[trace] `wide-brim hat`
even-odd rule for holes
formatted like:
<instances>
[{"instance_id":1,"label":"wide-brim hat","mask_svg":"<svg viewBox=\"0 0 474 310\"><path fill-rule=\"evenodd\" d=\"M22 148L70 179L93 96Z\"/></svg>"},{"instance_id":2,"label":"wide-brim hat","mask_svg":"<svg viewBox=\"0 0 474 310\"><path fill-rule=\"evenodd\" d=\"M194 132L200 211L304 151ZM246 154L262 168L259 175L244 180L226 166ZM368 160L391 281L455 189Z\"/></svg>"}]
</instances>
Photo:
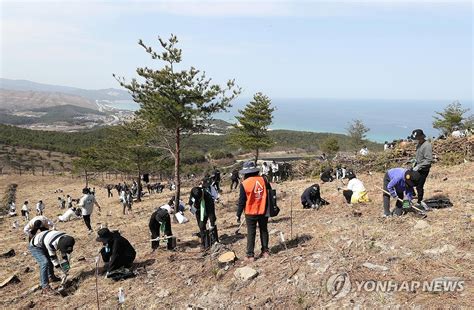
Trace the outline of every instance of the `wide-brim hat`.
<instances>
[{"instance_id":1,"label":"wide-brim hat","mask_svg":"<svg viewBox=\"0 0 474 310\"><path fill-rule=\"evenodd\" d=\"M257 168L254 162L250 161L243 163L243 168L238 172L243 175L259 172L260 171L259 168Z\"/></svg>"},{"instance_id":2,"label":"wide-brim hat","mask_svg":"<svg viewBox=\"0 0 474 310\"><path fill-rule=\"evenodd\" d=\"M405 182L408 186L413 187L415 187L418 183L420 179L420 174L416 171L411 170L407 170L405 173Z\"/></svg>"},{"instance_id":3,"label":"wide-brim hat","mask_svg":"<svg viewBox=\"0 0 474 310\"><path fill-rule=\"evenodd\" d=\"M426 137L422 129L416 129L412 131L412 133L411 137L414 139L416 139L421 136Z\"/></svg>"}]
</instances>

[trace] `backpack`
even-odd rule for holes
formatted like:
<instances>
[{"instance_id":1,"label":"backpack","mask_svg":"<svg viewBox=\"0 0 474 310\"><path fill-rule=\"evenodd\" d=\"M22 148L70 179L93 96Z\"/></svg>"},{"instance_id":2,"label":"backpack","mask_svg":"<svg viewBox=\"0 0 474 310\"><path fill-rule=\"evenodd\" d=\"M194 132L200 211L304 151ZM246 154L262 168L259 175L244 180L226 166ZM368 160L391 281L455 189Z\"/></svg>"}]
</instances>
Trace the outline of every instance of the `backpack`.
<instances>
[{"instance_id":1,"label":"backpack","mask_svg":"<svg viewBox=\"0 0 474 310\"><path fill-rule=\"evenodd\" d=\"M424 203L429 207L435 209L439 209L446 208L454 206L448 197L435 197L433 198L432 198L424 200Z\"/></svg>"},{"instance_id":2,"label":"backpack","mask_svg":"<svg viewBox=\"0 0 474 310\"><path fill-rule=\"evenodd\" d=\"M267 191L267 207L269 210L269 215L270 217L274 217L278 215L280 211L280 209L277 205L277 197L276 190L272 189L270 184L269 183L266 178L264 178Z\"/></svg>"}]
</instances>

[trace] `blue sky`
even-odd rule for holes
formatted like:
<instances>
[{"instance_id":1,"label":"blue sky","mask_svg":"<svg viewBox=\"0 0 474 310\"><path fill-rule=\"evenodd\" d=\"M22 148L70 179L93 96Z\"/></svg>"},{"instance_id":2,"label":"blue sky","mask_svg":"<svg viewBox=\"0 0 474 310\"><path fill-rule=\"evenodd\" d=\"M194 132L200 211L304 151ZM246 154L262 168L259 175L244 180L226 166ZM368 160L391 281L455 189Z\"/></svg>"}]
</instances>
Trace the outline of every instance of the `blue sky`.
<instances>
[{"instance_id":1,"label":"blue sky","mask_svg":"<svg viewBox=\"0 0 474 310\"><path fill-rule=\"evenodd\" d=\"M154 65L137 42L141 37L147 44L157 45L156 36L168 37L171 32L178 36L184 57L183 66L193 65L207 72L208 76L221 83L232 77L244 89L242 97L249 97L259 90L273 98L339 98L352 99L371 98L394 99L473 100L472 5L470 1L404 1L367 0L363 2L353 1L83 1L14 1L2 0L1 5L1 77L86 88L118 87L112 73L131 78L137 66Z\"/></svg>"}]
</instances>

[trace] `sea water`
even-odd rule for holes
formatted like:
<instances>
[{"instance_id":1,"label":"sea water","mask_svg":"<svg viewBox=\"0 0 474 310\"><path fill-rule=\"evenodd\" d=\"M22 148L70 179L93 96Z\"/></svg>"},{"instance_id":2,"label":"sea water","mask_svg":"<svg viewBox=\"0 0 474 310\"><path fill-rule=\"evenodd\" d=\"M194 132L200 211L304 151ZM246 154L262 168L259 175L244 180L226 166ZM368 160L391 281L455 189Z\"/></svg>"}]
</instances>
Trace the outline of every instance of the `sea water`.
<instances>
[{"instance_id":1,"label":"sea water","mask_svg":"<svg viewBox=\"0 0 474 310\"><path fill-rule=\"evenodd\" d=\"M440 132L431 126L437 111L441 111L454 100L407 100L345 99L272 99L272 105L276 108L271 129L284 129L304 131L339 133L345 134L350 122L355 119L360 119L371 130L366 134L370 140L381 142L405 138L410 135L413 129L422 128L428 137L438 136ZM250 100L249 98L237 98L228 112L217 113L213 117L232 123L236 122L235 117L238 113ZM135 111L140 107L136 102L123 100L109 104L118 108ZM459 100L465 108L473 109L473 100Z\"/></svg>"}]
</instances>

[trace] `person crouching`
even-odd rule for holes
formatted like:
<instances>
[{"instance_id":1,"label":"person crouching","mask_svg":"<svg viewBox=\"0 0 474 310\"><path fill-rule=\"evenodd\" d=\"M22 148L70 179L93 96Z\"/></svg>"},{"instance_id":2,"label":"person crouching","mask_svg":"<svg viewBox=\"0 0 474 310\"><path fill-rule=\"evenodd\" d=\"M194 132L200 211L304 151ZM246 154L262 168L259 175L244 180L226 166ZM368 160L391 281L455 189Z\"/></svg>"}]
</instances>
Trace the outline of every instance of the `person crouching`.
<instances>
[{"instance_id":1,"label":"person crouching","mask_svg":"<svg viewBox=\"0 0 474 310\"><path fill-rule=\"evenodd\" d=\"M49 281L56 282L62 280L54 274L53 266L62 270L65 275L70 269L69 256L72 252L75 243L75 239L63 232L57 231L51 231L47 230L38 234L30 241L28 249L37 262L40 268L40 286L41 284L43 294L55 295L57 293L49 286ZM60 256L61 260L58 257L58 250L61 254Z\"/></svg>"},{"instance_id":2,"label":"person crouching","mask_svg":"<svg viewBox=\"0 0 474 310\"><path fill-rule=\"evenodd\" d=\"M159 241L161 233L163 233L163 238L164 236L171 237L172 235L171 222L170 214L172 209L170 205L171 201L169 203L157 209L151 216L149 222L149 228L151 233L151 237L153 241L151 241L151 247L154 252L159 246ZM167 238L167 250L173 250L172 240L169 238Z\"/></svg>"},{"instance_id":3,"label":"person crouching","mask_svg":"<svg viewBox=\"0 0 474 310\"><path fill-rule=\"evenodd\" d=\"M383 199L384 217L392 215L400 216L404 214L403 209L403 201L406 198L410 203L413 198L414 194L414 187L417 185L421 175L415 171L402 168L394 168L389 170L388 170L384 177L384 190ZM397 199L396 204L396 208L390 213L390 197Z\"/></svg>"},{"instance_id":4,"label":"person crouching","mask_svg":"<svg viewBox=\"0 0 474 310\"><path fill-rule=\"evenodd\" d=\"M119 270L123 268L131 268L136 256L136 251L127 239L122 236L117 230L112 232L107 228L102 228L97 231L98 236L96 239L97 242L102 242L103 247L100 251L101 256L104 263L104 267L107 271L106 276L107 277L111 276L114 272Z\"/></svg>"},{"instance_id":5,"label":"person crouching","mask_svg":"<svg viewBox=\"0 0 474 310\"><path fill-rule=\"evenodd\" d=\"M215 206L214 200L211 194L207 191L200 187L192 188L188 204L190 205L193 212L195 213L197 222L200 230L201 246L201 250L205 250L209 248L214 242L219 242L216 223ZM210 225L210 229L207 231L206 226L209 219Z\"/></svg>"},{"instance_id":6,"label":"person crouching","mask_svg":"<svg viewBox=\"0 0 474 310\"><path fill-rule=\"evenodd\" d=\"M365 187L362 181L358 179L353 171L349 170L346 174L349 180L347 187L342 193L348 203L351 204L364 203L369 202L369 197Z\"/></svg>"},{"instance_id":7,"label":"person crouching","mask_svg":"<svg viewBox=\"0 0 474 310\"><path fill-rule=\"evenodd\" d=\"M301 201L303 208L304 209L308 209L312 208L317 210L320 208L322 200L320 194L320 188L318 184L313 184L313 185L307 188L303 193L301 197Z\"/></svg>"}]
</instances>

